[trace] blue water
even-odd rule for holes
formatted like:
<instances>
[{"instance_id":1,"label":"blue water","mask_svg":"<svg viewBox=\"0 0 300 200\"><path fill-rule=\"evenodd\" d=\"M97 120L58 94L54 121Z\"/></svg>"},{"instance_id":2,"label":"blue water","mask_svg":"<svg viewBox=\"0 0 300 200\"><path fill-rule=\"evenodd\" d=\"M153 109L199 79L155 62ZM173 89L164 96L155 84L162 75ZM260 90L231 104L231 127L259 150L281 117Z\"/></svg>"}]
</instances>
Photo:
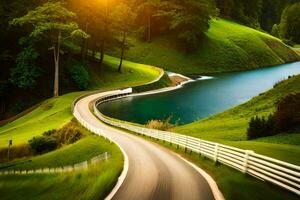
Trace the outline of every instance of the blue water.
<instances>
[{"instance_id":1,"label":"blue water","mask_svg":"<svg viewBox=\"0 0 300 200\"><path fill-rule=\"evenodd\" d=\"M119 119L143 124L152 119L165 119L172 115L172 122L178 121L182 124L190 123L196 120L210 116L245 102L257 95L270 89L278 82L287 78L292 75L300 74L300 62L285 64L277 66L247 71L227 73L219 74L210 79L200 80L187 84L182 88L174 91L146 96L131 97L118 100L100 105L99 109L108 116Z\"/></svg>"}]
</instances>

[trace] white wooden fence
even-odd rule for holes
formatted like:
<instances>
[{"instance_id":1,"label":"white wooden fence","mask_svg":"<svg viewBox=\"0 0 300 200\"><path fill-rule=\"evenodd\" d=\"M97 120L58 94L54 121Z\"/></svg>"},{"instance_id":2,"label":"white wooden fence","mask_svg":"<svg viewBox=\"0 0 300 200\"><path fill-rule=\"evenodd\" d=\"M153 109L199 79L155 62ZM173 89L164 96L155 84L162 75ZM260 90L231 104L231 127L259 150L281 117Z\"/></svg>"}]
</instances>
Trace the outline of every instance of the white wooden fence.
<instances>
[{"instance_id":1,"label":"white wooden fence","mask_svg":"<svg viewBox=\"0 0 300 200\"><path fill-rule=\"evenodd\" d=\"M87 169L89 165L94 165L100 162L100 161L107 160L112 155L108 152L106 152L93 158L89 161L85 161L72 165L54 168L44 168L40 169L22 170L6 170L0 171L0 175L15 174L23 175L24 174L40 174L57 173L61 173L72 172L74 171Z\"/></svg>"},{"instance_id":2,"label":"white wooden fence","mask_svg":"<svg viewBox=\"0 0 300 200\"><path fill-rule=\"evenodd\" d=\"M106 102L125 97L132 93L121 92L118 94L105 96L97 100L94 106L94 112L99 119L107 124L124 129L170 143L178 146L179 147L185 148L185 151L191 151L211 159L216 162L219 162L236 169L244 173L274 184L290 191L300 196L300 166L295 165L258 154L253 151L245 150L212 142L211 142L188 136L179 134L140 127L132 125L116 120L111 120L100 112L97 108L98 105Z\"/></svg>"}]
</instances>

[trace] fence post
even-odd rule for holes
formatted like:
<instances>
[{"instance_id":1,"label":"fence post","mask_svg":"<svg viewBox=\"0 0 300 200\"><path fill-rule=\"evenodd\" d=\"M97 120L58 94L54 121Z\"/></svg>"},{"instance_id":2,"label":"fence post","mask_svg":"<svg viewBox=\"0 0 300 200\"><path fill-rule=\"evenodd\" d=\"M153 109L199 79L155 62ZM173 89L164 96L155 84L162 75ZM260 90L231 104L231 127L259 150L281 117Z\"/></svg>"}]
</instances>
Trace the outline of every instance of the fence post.
<instances>
[{"instance_id":1,"label":"fence post","mask_svg":"<svg viewBox=\"0 0 300 200\"><path fill-rule=\"evenodd\" d=\"M218 160L219 147L219 144L216 143L215 146L215 151L214 160L216 164Z\"/></svg>"},{"instance_id":2,"label":"fence post","mask_svg":"<svg viewBox=\"0 0 300 200\"><path fill-rule=\"evenodd\" d=\"M243 168L243 173L246 174L248 169L248 164L249 158L251 153L254 153L254 151L246 150L245 153L244 161Z\"/></svg>"},{"instance_id":3,"label":"fence post","mask_svg":"<svg viewBox=\"0 0 300 200\"><path fill-rule=\"evenodd\" d=\"M184 138L186 139L185 142L185 153L187 153L187 136Z\"/></svg>"},{"instance_id":4,"label":"fence post","mask_svg":"<svg viewBox=\"0 0 300 200\"><path fill-rule=\"evenodd\" d=\"M199 157L203 156L202 155L202 143L200 139L199 141Z\"/></svg>"},{"instance_id":5,"label":"fence post","mask_svg":"<svg viewBox=\"0 0 300 200\"><path fill-rule=\"evenodd\" d=\"M105 160L109 159L108 158L108 154L109 153L105 152Z\"/></svg>"}]
</instances>

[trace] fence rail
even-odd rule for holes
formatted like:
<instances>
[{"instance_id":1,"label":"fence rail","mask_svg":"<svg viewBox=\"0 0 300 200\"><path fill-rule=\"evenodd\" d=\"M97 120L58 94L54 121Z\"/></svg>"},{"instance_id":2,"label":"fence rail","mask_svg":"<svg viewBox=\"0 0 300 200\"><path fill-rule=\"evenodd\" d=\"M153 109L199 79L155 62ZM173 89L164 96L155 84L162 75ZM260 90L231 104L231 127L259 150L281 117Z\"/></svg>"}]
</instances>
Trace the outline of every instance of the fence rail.
<instances>
[{"instance_id":1,"label":"fence rail","mask_svg":"<svg viewBox=\"0 0 300 200\"><path fill-rule=\"evenodd\" d=\"M104 153L95 157L88 161L83 161L83 162L72 165L64 166L63 167L51 168L33 169L29 170L8 170L0 171L0 175L17 174L23 175L24 174L38 174L57 173L63 173L70 172L87 169L89 165L94 165L100 162L101 161L106 160L111 157L111 153L107 152Z\"/></svg>"},{"instance_id":2,"label":"fence rail","mask_svg":"<svg viewBox=\"0 0 300 200\"><path fill-rule=\"evenodd\" d=\"M290 191L300 196L300 166L295 165L258 154L253 151L245 150L208 141L202 140L201 139L179 134L140 127L132 125L119 121L110 119L102 114L97 108L97 105L110 101L125 97L133 94L120 91L119 93L105 96L97 100L94 105L94 110L95 114L99 119L107 124L124 129L170 143L176 145L185 149L185 151L191 151L211 159L216 162L219 162L231 167L244 173L274 184Z\"/></svg>"}]
</instances>

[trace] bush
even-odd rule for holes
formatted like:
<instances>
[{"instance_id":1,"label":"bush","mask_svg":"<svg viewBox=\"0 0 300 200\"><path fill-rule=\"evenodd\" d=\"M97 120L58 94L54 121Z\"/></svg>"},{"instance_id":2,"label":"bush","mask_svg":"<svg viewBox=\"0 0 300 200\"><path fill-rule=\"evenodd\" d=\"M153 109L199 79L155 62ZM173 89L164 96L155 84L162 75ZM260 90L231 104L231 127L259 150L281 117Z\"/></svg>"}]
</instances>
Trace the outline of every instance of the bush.
<instances>
[{"instance_id":1,"label":"bush","mask_svg":"<svg viewBox=\"0 0 300 200\"><path fill-rule=\"evenodd\" d=\"M69 73L70 73L72 79L76 85L80 90L84 90L88 88L89 84L90 78L88 71L86 70L87 66L88 65L84 62L76 62L76 63L72 65L69 69Z\"/></svg>"},{"instance_id":2,"label":"bush","mask_svg":"<svg viewBox=\"0 0 300 200\"><path fill-rule=\"evenodd\" d=\"M159 130L166 131L174 127L176 125L171 124L170 121L171 118L169 118L165 120L151 120L147 123L146 127L151 129L155 129Z\"/></svg>"},{"instance_id":3,"label":"bush","mask_svg":"<svg viewBox=\"0 0 300 200\"><path fill-rule=\"evenodd\" d=\"M256 116L250 119L249 126L247 130L247 136L248 140L255 139L261 137L270 136L274 134L274 116L272 115L270 115L266 120L265 117L259 118L261 117Z\"/></svg>"},{"instance_id":4,"label":"bush","mask_svg":"<svg viewBox=\"0 0 300 200\"><path fill-rule=\"evenodd\" d=\"M43 134L45 136L49 136L55 138L58 144L61 145L66 144L70 144L74 143L79 140L84 136L81 132L76 126L78 126L73 122L71 122L69 123L59 130L52 130L48 131Z\"/></svg>"},{"instance_id":5,"label":"bush","mask_svg":"<svg viewBox=\"0 0 300 200\"><path fill-rule=\"evenodd\" d=\"M32 139L28 141L30 147L33 151L34 153L39 154L46 153L55 150L57 146L58 146L57 141L55 138L47 136L38 136L40 137L35 137Z\"/></svg>"}]
</instances>

